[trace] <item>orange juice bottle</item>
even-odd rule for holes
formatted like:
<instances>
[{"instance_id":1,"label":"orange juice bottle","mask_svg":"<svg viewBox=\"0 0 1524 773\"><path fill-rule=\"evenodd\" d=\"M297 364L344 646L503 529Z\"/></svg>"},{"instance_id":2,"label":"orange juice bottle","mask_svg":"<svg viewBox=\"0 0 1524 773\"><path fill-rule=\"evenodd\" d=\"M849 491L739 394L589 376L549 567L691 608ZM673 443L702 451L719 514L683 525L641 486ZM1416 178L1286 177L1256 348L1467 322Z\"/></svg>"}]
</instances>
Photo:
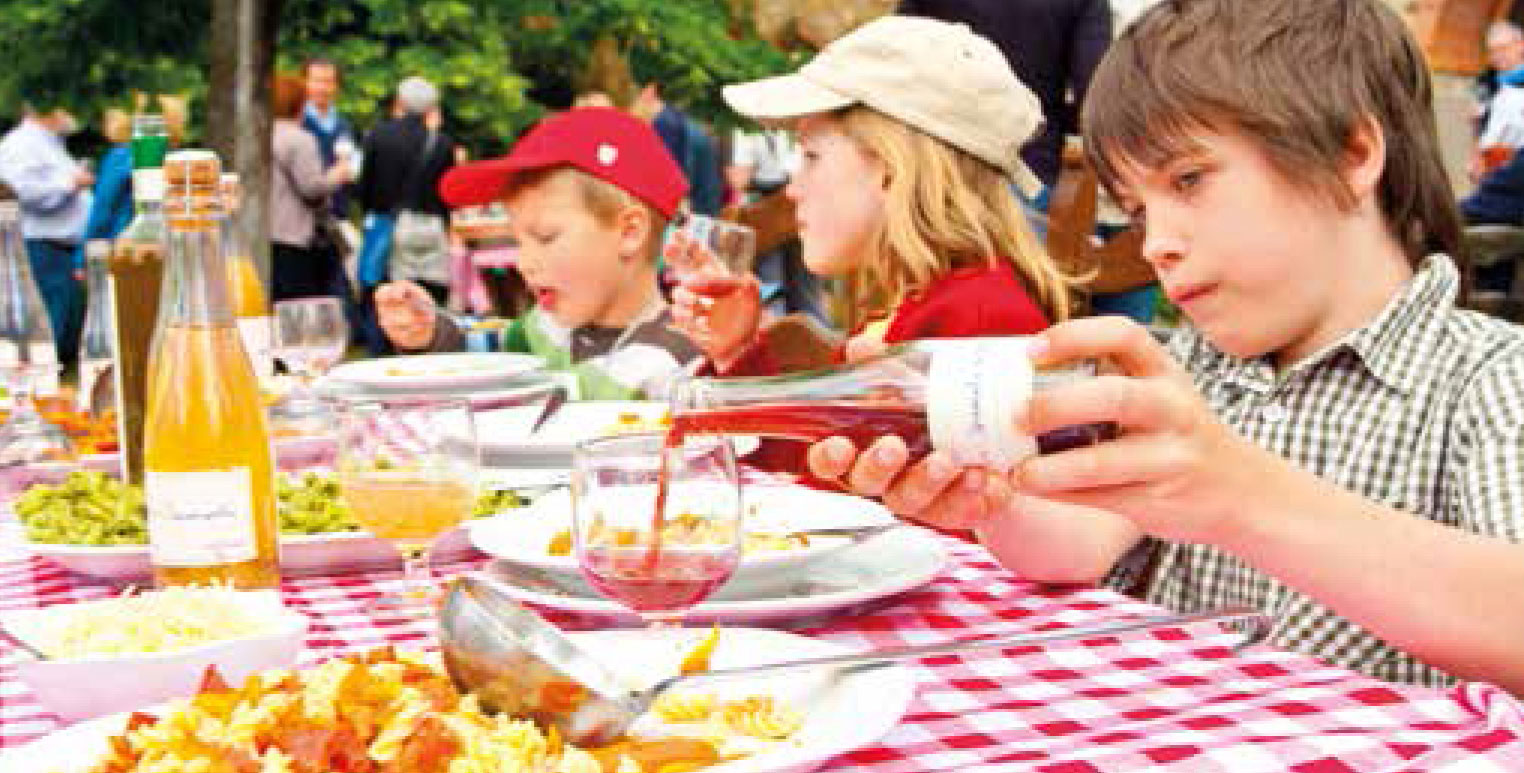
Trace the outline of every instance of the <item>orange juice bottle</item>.
<instances>
[{"instance_id":1,"label":"orange juice bottle","mask_svg":"<svg viewBox=\"0 0 1524 773\"><path fill-rule=\"evenodd\" d=\"M149 514L150 554L160 586L224 582L239 588L273 588L279 583L273 454L257 381L235 322L221 241L223 214L216 156L206 151L183 151L169 155L164 168L169 185L164 208L169 240L164 286L149 364L147 414L145 424L145 493Z\"/></svg>"},{"instance_id":2,"label":"orange juice bottle","mask_svg":"<svg viewBox=\"0 0 1524 773\"><path fill-rule=\"evenodd\" d=\"M256 376L265 380L274 375L273 334L271 311L263 281L253 260L248 240L239 218L239 206L242 191L237 174L226 173L221 176L221 189L228 215L224 224L223 245L231 288L232 308L243 343L249 354Z\"/></svg>"}]
</instances>

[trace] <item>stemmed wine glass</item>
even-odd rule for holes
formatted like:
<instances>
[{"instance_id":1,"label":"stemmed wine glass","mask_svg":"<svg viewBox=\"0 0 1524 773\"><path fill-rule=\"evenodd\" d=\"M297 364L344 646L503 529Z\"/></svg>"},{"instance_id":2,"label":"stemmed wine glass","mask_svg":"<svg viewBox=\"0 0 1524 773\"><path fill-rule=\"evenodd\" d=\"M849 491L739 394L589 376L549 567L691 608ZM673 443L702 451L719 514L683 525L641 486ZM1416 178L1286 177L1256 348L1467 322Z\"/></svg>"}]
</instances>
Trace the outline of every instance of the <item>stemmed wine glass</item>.
<instances>
[{"instance_id":1,"label":"stemmed wine glass","mask_svg":"<svg viewBox=\"0 0 1524 773\"><path fill-rule=\"evenodd\" d=\"M330 423L331 412L312 389L312 382L341 360L350 338L342 300L335 297L310 297L274 303L275 320L274 341L275 353L296 378L297 383L273 411L277 419L286 424L311 425L318 429Z\"/></svg>"},{"instance_id":2,"label":"stemmed wine glass","mask_svg":"<svg viewBox=\"0 0 1524 773\"><path fill-rule=\"evenodd\" d=\"M13 404L10 416L0 428L0 468L16 467L39 462L71 459L76 455L73 443L61 428L43 418L34 404L34 395L39 385L48 380L57 381L59 366L51 324L33 278L20 231L18 206L13 202L0 202L0 374ZM17 476L3 475L4 481L20 480ZM7 502L17 492L4 491Z\"/></svg>"},{"instance_id":3,"label":"stemmed wine glass","mask_svg":"<svg viewBox=\"0 0 1524 773\"><path fill-rule=\"evenodd\" d=\"M406 612L424 613L436 592L429 574L429 552L437 537L468 517L475 506L479 472L479 455L470 406L464 399L410 397L342 403L339 426L338 475L341 494L358 523L368 532L393 544L403 556L404 594L382 599L382 605L396 607Z\"/></svg>"},{"instance_id":4,"label":"stemmed wine glass","mask_svg":"<svg viewBox=\"0 0 1524 773\"><path fill-rule=\"evenodd\" d=\"M579 443L573 454L572 487L575 550L582 574L600 593L634 611L651 627L679 627L686 612L722 585L734 571L740 559L742 534L742 495L737 464L729 440L719 437L693 437L669 444L665 433L615 435Z\"/></svg>"}]
</instances>

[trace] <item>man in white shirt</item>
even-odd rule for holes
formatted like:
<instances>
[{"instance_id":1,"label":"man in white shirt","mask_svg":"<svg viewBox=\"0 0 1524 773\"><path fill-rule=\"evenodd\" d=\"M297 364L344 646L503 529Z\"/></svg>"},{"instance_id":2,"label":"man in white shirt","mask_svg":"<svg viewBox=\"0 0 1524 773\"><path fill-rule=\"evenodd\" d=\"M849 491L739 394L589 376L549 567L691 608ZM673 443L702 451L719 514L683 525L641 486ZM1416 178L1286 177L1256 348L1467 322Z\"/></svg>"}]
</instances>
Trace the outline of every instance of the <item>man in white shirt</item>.
<instances>
[{"instance_id":1,"label":"man in white shirt","mask_svg":"<svg viewBox=\"0 0 1524 773\"><path fill-rule=\"evenodd\" d=\"M60 362L67 365L75 361L84 299L77 276L79 247L89 215L93 175L70 155L62 140L79 128L73 116L64 108L40 109L30 104L22 121L0 140L0 180L14 192L21 209L23 234L34 278L48 311Z\"/></svg>"}]
</instances>

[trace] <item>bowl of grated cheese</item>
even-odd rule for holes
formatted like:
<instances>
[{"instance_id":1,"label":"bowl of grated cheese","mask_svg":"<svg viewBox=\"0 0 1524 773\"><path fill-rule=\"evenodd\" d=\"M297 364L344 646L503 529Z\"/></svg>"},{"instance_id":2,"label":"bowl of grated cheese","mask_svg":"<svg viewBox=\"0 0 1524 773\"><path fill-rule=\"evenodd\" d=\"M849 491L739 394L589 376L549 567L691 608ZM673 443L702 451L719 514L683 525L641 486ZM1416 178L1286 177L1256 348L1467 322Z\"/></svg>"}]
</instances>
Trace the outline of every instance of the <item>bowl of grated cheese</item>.
<instances>
[{"instance_id":1,"label":"bowl of grated cheese","mask_svg":"<svg viewBox=\"0 0 1524 773\"><path fill-rule=\"evenodd\" d=\"M307 617L285 607L277 591L239 591L223 587L186 588L177 587L138 594L130 591L117 597L35 609L0 613L0 628L46 656L45 660L25 659L15 665L17 674L34 692L40 702L66 722L144 707L170 698L196 694L208 667L214 666L229 684L239 684L250 674L269 669L294 667L300 656L308 626Z\"/></svg>"}]
</instances>

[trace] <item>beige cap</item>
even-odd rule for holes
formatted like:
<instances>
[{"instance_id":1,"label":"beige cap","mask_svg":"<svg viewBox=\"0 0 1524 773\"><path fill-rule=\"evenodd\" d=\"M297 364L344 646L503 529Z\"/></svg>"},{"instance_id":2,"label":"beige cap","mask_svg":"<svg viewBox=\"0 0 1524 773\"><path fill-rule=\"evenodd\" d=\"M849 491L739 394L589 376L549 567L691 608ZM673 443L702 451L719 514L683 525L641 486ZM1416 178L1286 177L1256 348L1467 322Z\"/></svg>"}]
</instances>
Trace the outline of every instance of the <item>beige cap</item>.
<instances>
[{"instance_id":1,"label":"beige cap","mask_svg":"<svg viewBox=\"0 0 1524 773\"><path fill-rule=\"evenodd\" d=\"M1043 122L1042 107L1036 96L1017 78L1001 51L989 40L972 32L967 26L918 17L888 15L872 21L831 43L796 73L723 88L723 97L739 113L763 122L776 122L834 110L861 103L936 137L1001 169L1030 197L1042 189L1042 184L1019 159L1019 151Z\"/></svg>"}]
</instances>

